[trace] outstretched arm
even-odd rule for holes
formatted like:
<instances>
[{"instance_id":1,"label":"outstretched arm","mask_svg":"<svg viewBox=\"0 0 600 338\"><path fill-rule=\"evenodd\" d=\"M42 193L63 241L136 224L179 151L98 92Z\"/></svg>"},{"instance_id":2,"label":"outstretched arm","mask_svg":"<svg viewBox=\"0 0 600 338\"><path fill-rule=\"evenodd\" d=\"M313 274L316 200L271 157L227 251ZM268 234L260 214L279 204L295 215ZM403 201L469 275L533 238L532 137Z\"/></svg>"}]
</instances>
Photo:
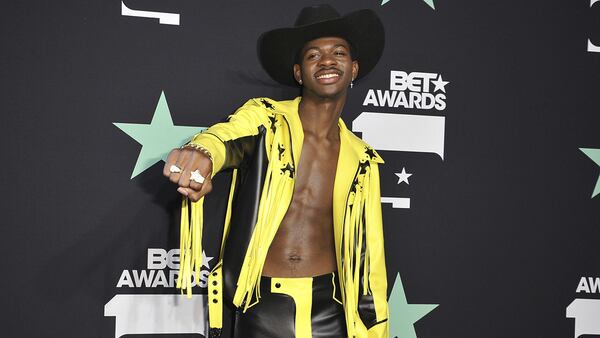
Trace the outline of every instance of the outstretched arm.
<instances>
[{"instance_id":1,"label":"outstretched arm","mask_svg":"<svg viewBox=\"0 0 600 338\"><path fill-rule=\"evenodd\" d=\"M245 158L253 149L248 137L259 134L259 127L268 124L268 115L258 99L251 99L230 116L226 122L219 123L194 136L189 143L202 147L201 151L191 146L172 150L169 154L162 173L172 182L179 185L178 191L193 201L197 201L212 190L211 177L222 169L239 167ZM191 173L198 170L205 179L202 184L190 179ZM177 166L182 171L174 173L170 170L173 165Z\"/></svg>"}]
</instances>

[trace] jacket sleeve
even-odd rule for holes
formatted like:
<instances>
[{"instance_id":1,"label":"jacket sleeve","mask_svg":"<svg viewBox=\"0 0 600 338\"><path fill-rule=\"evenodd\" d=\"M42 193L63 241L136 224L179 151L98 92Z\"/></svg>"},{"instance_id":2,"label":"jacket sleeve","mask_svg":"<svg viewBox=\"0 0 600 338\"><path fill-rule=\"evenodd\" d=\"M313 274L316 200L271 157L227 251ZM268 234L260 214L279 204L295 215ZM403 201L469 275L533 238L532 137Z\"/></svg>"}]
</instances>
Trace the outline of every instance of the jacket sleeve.
<instances>
[{"instance_id":1,"label":"jacket sleeve","mask_svg":"<svg viewBox=\"0 0 600 338\"><path fill-rule=\"evenodd\" d=\"M387 277L384 244L384 239L381 204L380 182L378 164L371 164L372 175L371 180L372 189L368 201L367 212L371 214L368 216L367 233L369 265L369 287L371 291L376 320L374 324L368 328L368 338L389 338L389 315L387 297Z\"/></svg>"},{"instance_id":2,"label":"jacket sleeve","mask_svg":"<svg viewBox=\"0 0 600 338\"><path fill-rule=\"evenodd\" d=\"M265 126L269 124L268 114L259 99L250 99L233 114L229 116L226 122L218 123L192 137L190 143L200 145L207 149L213 156L213 163L212 176L224 169L231 168L238 168L244 159L246 155L253 151L255 138L260 132L261 126Z\"/></svg>"}]
</instances>

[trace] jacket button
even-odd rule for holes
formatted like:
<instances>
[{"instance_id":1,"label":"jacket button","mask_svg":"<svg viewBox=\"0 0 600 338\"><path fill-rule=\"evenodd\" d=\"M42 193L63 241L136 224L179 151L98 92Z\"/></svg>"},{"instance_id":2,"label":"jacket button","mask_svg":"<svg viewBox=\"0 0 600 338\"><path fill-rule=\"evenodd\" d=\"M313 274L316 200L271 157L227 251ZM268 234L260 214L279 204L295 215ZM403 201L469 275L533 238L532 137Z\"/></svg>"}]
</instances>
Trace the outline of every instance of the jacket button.
<instances>
[{"instance_id":1,"label":"jacket button","mask_svg":"<svg viewBox=\"0 0 600 338\"><path fill-rule=\"evenodd\" d=\"M281 284L280 283L276 283L275 286L276 288L280 288L281 286Z\"/></svg>"}]
</instances>

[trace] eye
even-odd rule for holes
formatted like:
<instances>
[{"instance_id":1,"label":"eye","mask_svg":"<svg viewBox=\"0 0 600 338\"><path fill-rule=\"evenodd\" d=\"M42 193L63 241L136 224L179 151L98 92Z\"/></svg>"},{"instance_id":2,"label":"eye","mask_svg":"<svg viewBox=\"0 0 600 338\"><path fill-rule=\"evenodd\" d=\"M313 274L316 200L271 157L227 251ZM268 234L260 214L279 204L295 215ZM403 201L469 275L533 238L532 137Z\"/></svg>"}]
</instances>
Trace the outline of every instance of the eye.
<instances>
[{"instance_id":1,"label":"eye","mask_svg":"<svg viewBox=\"0 0 600 338\"><path fill-rule=\"evenodd\" d=\"M335 55L342 56L346 55L345 51L341 50L337 50L336 52L335 50Z\"/></svg>"},{"instance_id":2,"label":"eye","mask_svg":"<svg viewBox=\"0 0 600 338\"><path fill-rule=\"evenodd\" d=\"M312 60L318 57L318 54L316 53L309 53L308 55L307 53L306 59L308 60Z\"/></svg>"}]
</instances>

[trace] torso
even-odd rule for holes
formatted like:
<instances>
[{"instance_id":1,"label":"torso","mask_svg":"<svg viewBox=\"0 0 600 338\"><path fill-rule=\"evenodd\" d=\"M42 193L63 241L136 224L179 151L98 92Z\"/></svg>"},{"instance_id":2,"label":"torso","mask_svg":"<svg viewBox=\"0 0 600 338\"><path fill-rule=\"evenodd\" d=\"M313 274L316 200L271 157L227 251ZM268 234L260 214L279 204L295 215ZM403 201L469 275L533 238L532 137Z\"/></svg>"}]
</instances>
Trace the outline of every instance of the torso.
<instances>
[{"instance_id":1,"label":"torso","mask_svg":"<svg viewBox=\"0 0 600 338\"><path fill-rule=\"evenodd\" d=\"M340 144L339 137L335 140L319 140L312 136L305 134L301 157L296 169L296 179L292 201L269 249L263 270L263 275L275 277L304 277L325 274L336 270L336 258L333 231L333 190Z\"/></svg>"}]
</instances>

